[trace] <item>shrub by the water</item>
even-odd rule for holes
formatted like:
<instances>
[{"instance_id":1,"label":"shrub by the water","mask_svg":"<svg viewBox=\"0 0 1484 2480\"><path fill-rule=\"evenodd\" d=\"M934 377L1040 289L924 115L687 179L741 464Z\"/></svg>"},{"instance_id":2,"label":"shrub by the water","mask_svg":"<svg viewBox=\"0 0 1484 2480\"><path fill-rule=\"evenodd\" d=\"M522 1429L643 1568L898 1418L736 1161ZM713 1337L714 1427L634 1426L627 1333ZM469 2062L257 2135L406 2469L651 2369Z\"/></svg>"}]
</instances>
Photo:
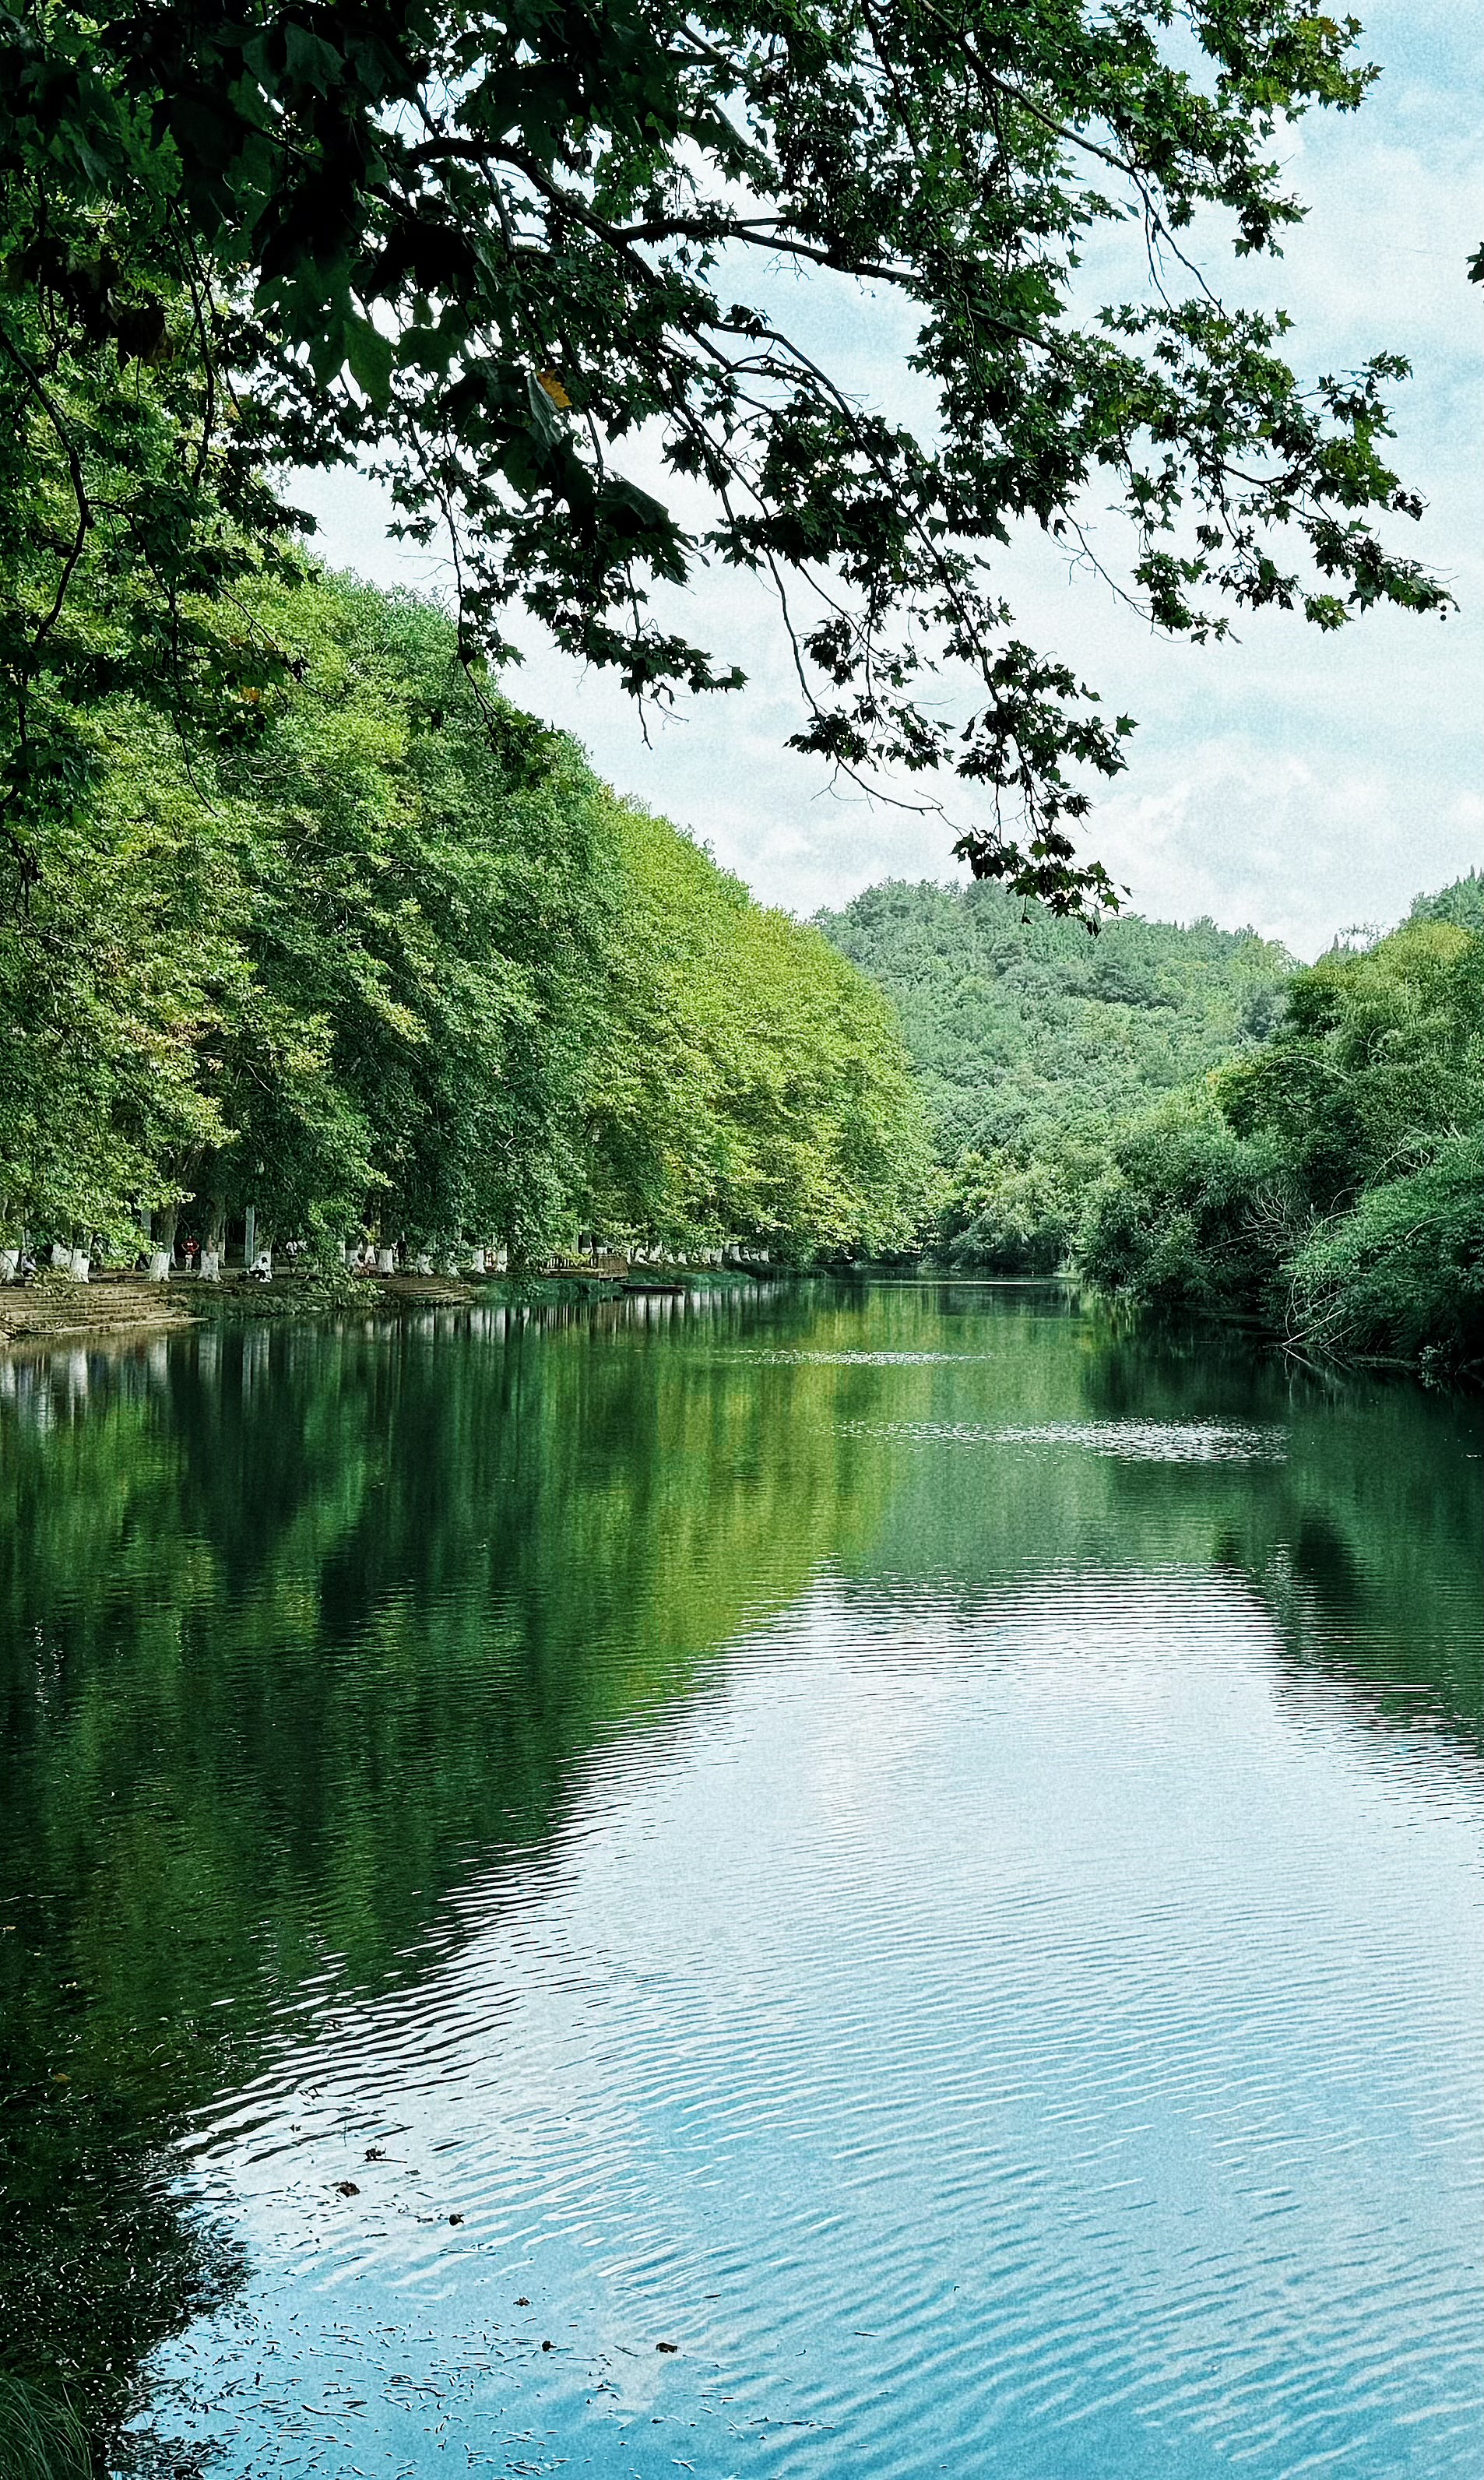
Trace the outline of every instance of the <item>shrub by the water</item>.
<instances>
[{"instance_id":1,"label":"shrub by the water","mask_svg":"<svg viewBox=\"0 0 1484 2480\"><path fill-rule=\"evenodd\" d=\"M1372 1190L1347 1214L1313 1231L1292 1263L1291 1332L1315 1351L1394 1357L1443 1370L1484 1364L1484 1137L1475 1134L1446 1144L1428 1167Z\"/></svg>"},{"instance_id":2,"label":"shrub by the water","mask_svg":"<svg viewBox=\"0 0 1484 2480\"><path fill-rule=\"evenodd\" d=\"M1417 906L1403 928L1365 951L1339 950L1294 979L1276 1035L1209 1077L1201 1089L1126 1128L1113 1145L1110 1170L1091 1195L1080 1241L1081 1263L1094 1281L1144 1303L1257 1314L1304 1351L1459 1370L1484 1365L1484 935L1465 925L1483 906L1484 882L1471 880Z\"/></svg>"}]
</instances>

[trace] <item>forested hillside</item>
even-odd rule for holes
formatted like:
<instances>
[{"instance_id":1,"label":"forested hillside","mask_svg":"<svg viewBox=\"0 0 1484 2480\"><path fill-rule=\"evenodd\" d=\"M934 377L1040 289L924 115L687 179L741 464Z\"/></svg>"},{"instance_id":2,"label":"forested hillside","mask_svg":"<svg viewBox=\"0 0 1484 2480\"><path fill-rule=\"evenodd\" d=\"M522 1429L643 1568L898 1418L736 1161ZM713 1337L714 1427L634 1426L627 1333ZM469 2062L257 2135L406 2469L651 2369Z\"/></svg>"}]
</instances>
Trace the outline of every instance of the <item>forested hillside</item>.
<instances>
[{"instance_id":1,"label":"forested hillside","mask_svg":"<svg viewBox=\"0 0 1484 2480\"><path fill-rule=\"evenodd\" d=\"M334 1244L364 1230L436 1250L495 1238L519 1261L591 1237L684 1246L745 1237L793 1261L900 1246L920 1227L927 1126L890 1004L816 932L761 908L685 836L613 796L570 743L469 681L451 623L425 604L315 575L270 581L257 574L235 588L240 630L276 654L260 685L223 687L212 728L178 732L156 705L118 691L72 718L79 753L71 810L0 865L0 1241L90 1243L132 1257L150 1213L159 1238L186 1212L210 1243L251 1204L260 1234Z\"/></svg>"},{"instance_id":2,"label":"forested hillside","mask_svg":"<svg viewBox=\"0 0 1484 2480\"><path fill-rule=\"evenodd\" d=\"M1447 1373L1484 1366L1484 880L1473 874L1437 895L1419 899L1402 928L1365 950L1339 948L1294 978L1276 1035L1124 1131L1089 1201L1080 1236L1080 1262L1097 1283L1139 1302L1251 1316L1308 1355L1384 1358Z\"/></svg>"},{"instance_id":3,"label":"forested hillside","mask_svg":"<svg viewBox=\"0 0 1484 2480\"><path fill-rule=\"evenodd\" d=\"M1447 1372L1484 1366L1484 874L1416 900L1407 922L1368 948L1342 943L1309 969L1255 936L1126 919L1110 923L1096 942L987 888L884 885L821 923L830 937L897 999L934 1117L947 1185L937 1246L950 1262L1015 1273L1073 1266L1107 1292L1145 1305L1242 1316L1311 1356L1385 1358Z\"/></svg>"},{"instance_id":4,"label":"forested hillside","mask_svg":"<svg viewBox=\"0 0 1484 2480\"><path fill-rule=\"evenodd\" d=\"M1014 1272L1048 1272L1066 1257L1088 1185L1104 1167L1114 1132L1128 1118L1267 1033L1277 1020L1293 962L1282 949L1249 933L1224 933L1206 921L1186 929L1131 917L1111 921L1098 939L986 883L963 889L894 882L868 891L841 912L817 917L827 937L896 1000L934 1122L940 1160L951 1175L938 1236L949 1259Z\"/></svg>"}]
</instances>

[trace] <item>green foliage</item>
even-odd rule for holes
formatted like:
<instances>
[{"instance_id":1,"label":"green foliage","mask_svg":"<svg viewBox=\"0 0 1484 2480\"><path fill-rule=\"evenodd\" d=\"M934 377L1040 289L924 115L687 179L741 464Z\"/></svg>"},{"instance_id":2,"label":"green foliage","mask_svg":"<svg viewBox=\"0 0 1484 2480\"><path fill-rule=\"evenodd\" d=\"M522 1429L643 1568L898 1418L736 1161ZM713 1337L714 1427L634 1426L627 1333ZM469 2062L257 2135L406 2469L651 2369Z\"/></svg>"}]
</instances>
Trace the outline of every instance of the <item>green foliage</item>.
<instances>
[{"instance_id":1,"label":"green foliage","mask_svg":"<svg viewBox=\"0 0 1484 2480\"><path fill-rule=\"evenodd\" d=\"M626 806L615 811L626 895L613 1006L592 1106L599 1151L590 1213L608 1227L639 1226L666 1240L710 1239L744 1230L791 1258L900 1250L919 1237L930 1169L927 1124L892 1005L817 932L752 903L743 887L663 823Z\"/></svg>"},{"instance_id":2,"label":"green foliage","mask_svg":"<svg viewBox=\"0 0 1484 2480\"><path fill-rule=\"evenodd\" d=\"M1393 1357L1431 1366L1463 1367L1484 1359L1480 1261L1484 1231L1484 937L1464 926L1477 880L1419 902L1403 927L1367 951L1338 950L1293 979L1284 1021L1273 1038L1212 1074L1204 1088L1128 1130L1113 1147L1112 1170L1091 1197L1080 1249L1092 1279L1142 1301L1255 1312L1306 1351Z\"/></svg>"},{"instance_id":3,"label":"green foliage","mask_svg":"<svg viewBox=\"0 0 1484 2480\"><path fill-rule=\"evenodd\" d=\"M1463 878L1430 896L1418 896L1411 909L1409 920L1442 920L1476 932L1484 932L1484 872L1471 871Z\"/></svg>"},{"instance_id":4,"label":"green foliage","mask_svg":"<svg viewBox=\"0 0 1484 2480\"><path fill-rule=\"evenodd\" d=\"M1402 928L1366 950L1342 945L1304 971L1271 943L1199 922L1185 930L1130 917L1107 925L1097 940L993 889L884 885L822 922L832 942L896 999L948 1170L935 1248L949 1264L1037 1277L1073 1264L1105 1291L1146 1305L1256 1320L1306 1352L1392 1357L1444 1369L1484 1362L1478 1262L1484 1204L1484 879L1475 874L1416 903Z\"/></svg>"},{"instance_id":5,"label":"green foliage","mask_svg":"<svg viewBox=\"0 0 1484 2480\"><path fill-rule=\"evenodd\" d=\"M60 2401L0 2369L0 2470L7 2480L89 2480L92 2467L84 2428L64 2401Z\"/></svg>"},{"instance_id":6,"label":"green foliage","mask_svg":"<svg viewBox=\"0 0 1484 2480\"><path fill-rule=\"evenodd\" d=\"M1291 1267L1293 1328L1312 1348L1339 1355L1394 1356L1430 1368L1452 1369L1484 1363L1484 1134L1444 1142L1433 1163L1367 1193L1347 1215L1317 1228L1295 1254Z\"/></svg>"},{"instance_id":7,"label":"green foliage","mask_svg":"<svg viewBox=\"0 0 1484 2480\"><path fill-rule=\"evenodd\" d=\"M950 1262L1021 1275L1053 1272L1066 1257L1088 1186L1105 1170L1114 1130L1125 1120L1214 1066L1271 1026L1292 966L1283 950L1247 933L1225 934L1207 921L1183 929L1132 917L1106 925L1098 939L988 885L965 890L894 883L868 891L840 914L820 917L830 939L895 999L933 1117L940 1159L951 1168L936 1245Z\"/></svg>"},{"instance_id":8,"label":"green foliage","mask_svg":"<svg viewBox=\"0 0 1484 2480\"><path fill-rule=\"evenodd\" d=\"M1175 1098L1113 1142L1113 1171L1090 1188L1078 1248L1081 1268L1100 1288L1175 1309L1261 1314L1267 1303L1276 1262L1291 1232L1292 1198L1284 1162L1272 1145L1237 1135L1223 1117L1208 1087Z\"/></svg>"},{"instance_id":9,"label":"green foliage","mask_svg":"<svg viewBox=\"0 0 1484 2480\"><path fill-rule=\"evenodd\" d=\"M572 745L470 683L451 622L426 605L337 581L256 577L238 593L241 627L285 650L287 667L256 696L252 733L211 753L191 749L153 704L122 690L82 717L90 782L74 818L35 830L39 873L0 931L0 1211L9 1234L103 1234L133 1253L141 1207L170 1227L184 1200L208 1236L252 1203L263 1240L293 1234L333 1243L366 1226L429 1248L498 1237L520 1258L575 1243L579 1232L677 1243L748 1238L800 1258L900 1245L916 1231L928 1158L921 1112L889 1005L815 933L759 908L685 837L614 800Z\"/></svg>"},{"instance_id":10,"label":"green foliage","mask_svg":"<svg viewBox=\"0 0 1484 2480\"><path fill-rule=\"evenodd\" d=\"M512 602L640 695L736 685L741 674L670 625L653 598L714 559L790 585L809 715L797 742L850 768L948 769L983 792L959 845L976 868L1070 910L1115 900L1100 866L1077 864L1066 830L1088 813L1087 773L1116 773L1132 724L1019 636L991 569L1017 522L1076 542L1086 496L1113 497L1134 529L1127 590L1162 628L1200 639L1226 633L1232 607L1292 607L1328 629L1379 601L1437 609L1446 591L1381 538L1376 521L1420 512L1383 454L1396 355L1306 385L1285 359L1288 318L1225 308L1173 242L1203 217L1238 254L1274 250L1304 210L1282 180L1277 132L1312 107L1353 110L1370 80L1352 19L1314 15L1304 0L1018 1L1013 8L855 0L827 13L734 6L497 12L452 0L363 0L351 11L251 0L230 13L137 0L29 8L0 7L0 525L7 534L8 821L19 850L75 801L87 756L69 718L112 675L210 741L242 729L241 695L283 667L282 648L232 642L235 589L286 522L261 474L359 454L386 475L413 540L454 534L464 652L498 657ZM869 406L786 325L772 271L780 258L860 284L859 316L907 320L911 370L933 402L919 429ZM1160 279L1086 308L1079 274L1132 222ZM675 483L670 505L620 470L642 434ZM935 686L945 659L976 683L968 713L944 714Z\"/></svg>"},{"instance_id":11,"label":"green foliage","mask_svg":"<svg viewBox=\"0 0 1484 2480\"><path fill-rule=\"evenodd\" d=\"M1034 1154L1028 1159L1009 1151L989 1156L973 1148L959 1157L939 1217L938 1243L949 1263L961 1267L984 1266L1005 1274L1032 1276L1053 1275L1065 1261L1077 1221L1076 1193L1064 1160L1055 1153Z\"/></svg>"}]
</instances>

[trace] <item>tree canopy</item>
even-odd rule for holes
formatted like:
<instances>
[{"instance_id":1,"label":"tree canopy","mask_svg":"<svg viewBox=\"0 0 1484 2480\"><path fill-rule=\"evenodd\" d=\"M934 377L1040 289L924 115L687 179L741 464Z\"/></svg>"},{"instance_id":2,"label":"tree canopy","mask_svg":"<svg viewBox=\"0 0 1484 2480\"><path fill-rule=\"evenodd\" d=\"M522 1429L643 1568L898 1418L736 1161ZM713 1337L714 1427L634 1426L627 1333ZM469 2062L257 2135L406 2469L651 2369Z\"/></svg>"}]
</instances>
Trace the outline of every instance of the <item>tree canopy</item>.
<instances>
[{"instance_id":1,"label":"tree canopy","mask_svg":"<svg viewBox=\"0 0 1484 2480\"><path fill-rule=\"evenodd\" d=\"M468 684L448 618L418 600L317 577L241 582L243 620L291 651L292 660L255 703L251 733L203 754L131 687L78 715L88 797L37 838L39 868L26 907L0 923L0 1237L102 1234L133 1254L140 1210L190 1204L205 1237L253 1204L262 1233L339 1241L370 1227L425 1249L499 1238L519 1260L596 1238L678 1247L743 1238L796 1260L905 1245L920 1225L928 1154L925 1122L891 1006L814 932L763 908L676 828L616 800L569 741Z\"/></svg>"},{"instance_id":2,"label":"tree canopy","mask_svg":"<svg viewBox=\"0 0 1484 2480\"><path fill-rule=\"evenodd\" d=\"M1395 1358L1441 1370L1484 1363L1484 933L1475 878L1420 901L1399 930L1365 950L1339 949L1294 978L1274 1035L1118 1133L1108 1171L1089 1200L1081 1235L1081 1261L1096 1281L1143 1302L1255 1316L1307 1353Z\"/></svg>"},{"instance_id":3,"label":"tree canopy","mask_svg":"<svg viewBox=\"0 0 1484 2480\"><path fill-rule=\"evenodd\" d=\"M90 758L72 714L102 686L131 685L197 735L231 734L290 650L236 608L244 570L287 555L294 526L264 476L353 456L387 478L412 538L449 543L467 659L501 659L512 604L643 696L736 685L736 666L673 622L675 588L709 560L759 573L781 597L807 709L796 742L852 770L955 774L972 788L960 846L975 866L1063 910L1094 910L1115 891L1071 842L1093 777L1119 769L1127 733L1056 655L1024 639L994 578L996 550L1026 521L1084 554L1088 504L1106 499L1133 528L1119 587L1170 633L1219 637L1236 609L1284 606L1329 629L1379 601L1437 609L1446 590L1392 545L1382 520L1419 511L1383 452L1394 354L1304 384L1289 363L1284 314L1225 307L1190 260L1196 220L1215 220L1238 254L1272 252L1302 211L1276 161L1279 126L1316 106L1353 110L1374 73L1354 50L1360 27L1292 0L565 0L494 10L454 0L247 0L229 13L181 0L5 0L0 10L0 520L7 538L5 829L23 884L36 867L35 820L74 798ZM862 402L794 319L780 269L855 281L858 321L905 323L914 415ZM1127 227L1149 263L1101 299L1089 265ZM971 687L955 713L935 685L942 666Z\"/></svg>"}]
</instances>

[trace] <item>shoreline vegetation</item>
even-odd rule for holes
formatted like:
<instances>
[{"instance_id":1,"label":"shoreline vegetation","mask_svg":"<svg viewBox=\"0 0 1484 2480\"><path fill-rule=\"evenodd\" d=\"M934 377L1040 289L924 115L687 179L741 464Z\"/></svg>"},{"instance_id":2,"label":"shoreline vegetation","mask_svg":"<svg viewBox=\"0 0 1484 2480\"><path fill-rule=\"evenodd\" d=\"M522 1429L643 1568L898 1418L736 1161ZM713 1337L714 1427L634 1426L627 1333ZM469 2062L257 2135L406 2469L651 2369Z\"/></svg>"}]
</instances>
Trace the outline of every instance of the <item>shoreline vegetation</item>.
<instances>
[{"instance_id":1,"label":"shoreline vegetation","mask_svg":"<svg viewBox=\"0 0 1484 2480\"><path fill-rule=\"evenodd\" d=\"M751 1293L814 1274L890 1283L1032 1290L1074 1286L1082 1280L1073 1270L1031 1276L946 1268L926 1258L808 1268L568 1266L511 1275L424 1275L404 1271L391 1277L321 1277L309 1268L258 1283L238 1267L211 1281L178 1269L163 1282L117 1269L94 1276L85 1284L58 1279L0 1288L0 1356L62 1346L94 1348L115 1340L126 1348L159 1333L294 1318L385 1320L430 1309L547 1308L595 1303L686 1297L704 1301L729 1293Z\"/></svg>"},{"instance_id":2,"label":"shoreline vegetation","mask_svg":"<svg viewBox=\"0 0 1484 2480\"><path fill-rule=\"evenodd\" d=\"M1428 1381L1477 1381L1484 1372L1484 876L1473 874L1415 902L1406 922L1384 938L1351 932L1309 969L1253 933L1115 918L1095 941L986 887L878 886L820 927L896 1000L933 1119L939 1185L932 1256L945 1267L1011 1275L1071 1271L1101 1296L1141 1311L1232 1323L1310 1362L1409 1370Z\"/></svg>"},{"instance_id":3,"label":"shoreline vegetation","mask_svg":"<svg viewBox=\"0 0 1484 2480\"><path fill-rule=\"evenodd\" d=\"M0 1274L134 1269L164 1281L182 1253L210 1275L235 1255L268 1279L287 1249L335 1280L348 1266L515 1273L608 1258L652 1280L678 1259L803 1265L895 1251L915 1239L931 1154L926 1116L891 1003L815 930L760 905L695 841L601 786L574 743L516 710L467 672L453 622L430 605L308 570L296 581L243 585L243 620L287 654L281 680L233 703L217 745L191 751L149 707L118 693L88 713L92 763L70 815L48 828L32 881L0 928Z\"/></svg>"},{"instance_id":4,"label":"shoreline vegetation","mask_svg":"<svg viewBox=\"0 0 1484 2480\"><path fill-rule=\"evenodd\" d=\"M232 1313L373 1312L388 1300L541 1297L885 1264L1003 1279L1065 1276L1133 1308L1238 1322L1306 1359L1407 1367L1429 1379L1475 1378L1484 1366L1484 877L1426 897L1389 938L1338 945L1311 969L1254 933L1113 917L1097 938L996 886L882 885L808 925L762 906L695 840L607 789L573 742L502 701L462 663L455 624L428 603L311 569L243 586L243 619L286 654L278 679L234 706L215 745L193 752L137 698L108 695L87 715L92 766L0 933L0 1345Z\"/></svg>"}]
</instances>

